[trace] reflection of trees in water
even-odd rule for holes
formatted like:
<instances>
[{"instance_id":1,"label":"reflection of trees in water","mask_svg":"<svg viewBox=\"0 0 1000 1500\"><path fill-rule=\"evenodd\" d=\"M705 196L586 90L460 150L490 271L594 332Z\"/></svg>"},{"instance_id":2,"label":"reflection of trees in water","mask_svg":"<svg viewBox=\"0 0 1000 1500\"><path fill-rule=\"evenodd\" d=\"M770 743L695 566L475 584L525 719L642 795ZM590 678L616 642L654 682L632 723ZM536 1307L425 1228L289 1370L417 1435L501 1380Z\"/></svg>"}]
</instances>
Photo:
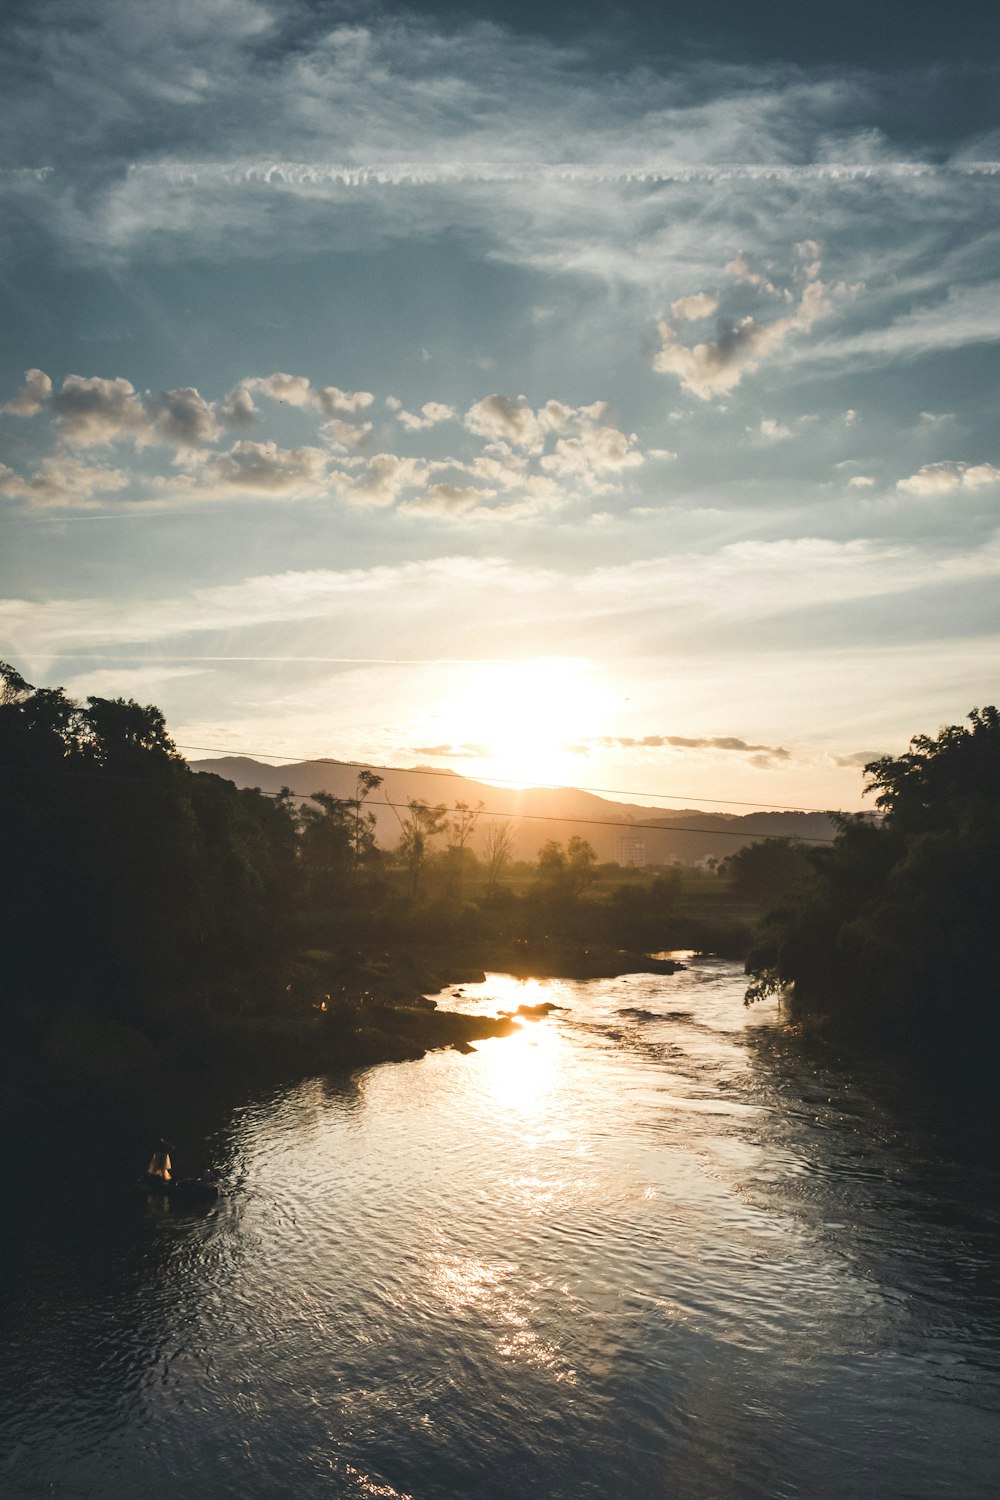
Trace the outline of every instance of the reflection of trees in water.
<instances>
[{"instance_id":1,"label":"reflection of trees in water","mask_svg":"<svg viewBox=\"0 0 1000 1500\"><path fill-rule=\"evenodd\" d=\"M874 1283L886 1299L901 1309L899 1347L908 1350L940 1337L978 1348L993 1371L1000 1365L1000 1176L988 1135L982 1133L982 1103L933 1086L928 1073L905 1059L874 1062L847 1056L817 1034L782 1023L747 1027L743 1040L753 1067L747 1086L762 1109L752 1134L762 1151L765 1179L742 1185L757 1202L790 1210L835 1255L847 1259L857 1277Z\"/></svg>"}]
</instances>

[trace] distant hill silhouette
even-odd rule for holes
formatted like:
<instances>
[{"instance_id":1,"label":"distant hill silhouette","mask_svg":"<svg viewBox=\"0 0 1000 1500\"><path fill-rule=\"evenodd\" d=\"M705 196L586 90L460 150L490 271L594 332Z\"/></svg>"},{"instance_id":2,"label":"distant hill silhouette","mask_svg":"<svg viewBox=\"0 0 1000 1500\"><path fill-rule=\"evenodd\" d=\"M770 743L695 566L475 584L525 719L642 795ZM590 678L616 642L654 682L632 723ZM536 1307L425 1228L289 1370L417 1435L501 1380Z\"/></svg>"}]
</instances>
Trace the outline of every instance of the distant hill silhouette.
<instances>
[{"instance_id":1,"label":"distant hill silhouette","mask_svg":"<svg viewBox=\"0 0 1000 1500\"><path fill-rule=\"evenodd\" d=\"M452 806L460 800L474 807L481 801L484 811L472 846L481 853L486 825L493 819L512 819L516 832L515 859L534 860L541 845L551 838L564 842L576 833L590 841L601 863L621 859L620 839L633 836L644 841L646 864L696 864L708 858L722 859L747 843L769 836L832 839L835 828L828 814L764 811L741 815L685 809L667 811L611 799L573 788L509 788L480 783L455 773L422 767L389 769L321 760L265 765L249 757L238 756L189 762L193 771L212 773L242 786L276 794L284 785L302 797L321 790L343 799L353 796L358 772L372 768L384 781L367 805L376 813L378 845L391 849L399 839L400 825L392 803L403 805L412 797Z\"/></svg>"}]
</instances>

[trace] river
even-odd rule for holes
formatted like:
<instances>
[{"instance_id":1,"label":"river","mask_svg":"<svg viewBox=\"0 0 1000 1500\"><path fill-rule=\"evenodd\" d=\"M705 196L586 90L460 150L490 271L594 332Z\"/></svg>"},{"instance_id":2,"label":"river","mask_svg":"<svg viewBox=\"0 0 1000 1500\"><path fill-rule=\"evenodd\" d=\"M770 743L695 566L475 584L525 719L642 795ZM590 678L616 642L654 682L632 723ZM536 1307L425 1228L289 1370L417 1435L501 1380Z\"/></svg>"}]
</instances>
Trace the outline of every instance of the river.
<instances>
[{"instance_id":1,"label":"river","mask_svg":"<svg viewBox=\"0 0 1000 1500\"><path fill-rule=\"evenodd\" d=\"M140 1500L505 1497L703 1500L707 1497L912 1500L1000 1494L1000 1180L992 1162L957 1151L914 1103L908 1111L831 1066L819 1067L787 1037L775 1002L746 1011L742 976L732 963L702 958L678 974L593 981L517 981L501 975L440 998L451 1007L490 1011L547 1001L564 1007L512 1037L329 1081L313 1079L222 1110L206 1129L207 1151L225 1186L219 1204L196 1211L146 1195L121 1173L97 1173L88 1192L52 1183L16 1198L2 1253L4 1342L0 1365L0 1492L11 1500L39 1496Z\"/></svg>"}]
</instances>

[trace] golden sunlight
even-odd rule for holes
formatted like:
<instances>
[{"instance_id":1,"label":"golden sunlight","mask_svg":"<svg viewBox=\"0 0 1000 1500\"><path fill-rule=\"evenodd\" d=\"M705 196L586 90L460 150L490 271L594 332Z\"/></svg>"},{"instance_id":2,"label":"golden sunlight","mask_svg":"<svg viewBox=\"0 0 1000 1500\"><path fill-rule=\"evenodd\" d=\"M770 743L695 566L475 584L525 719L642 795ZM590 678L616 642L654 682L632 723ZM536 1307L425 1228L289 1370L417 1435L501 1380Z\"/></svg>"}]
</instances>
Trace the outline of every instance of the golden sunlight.
<instances>
[{"instance_id":1,"label":"golden sunlight","mask_svg":"<svg viewBox=\"0 0 1000 1500\"><path fill-rule=\"evenodd\" d=\"M527 1020L515 1035L477 1043L476 1051L482 1058L483 1080L497 1104L528 1119L543 1115L550 1106L550 1094L559 1082L562 1042L557 1028L548 1022ZM519 1005L533 1006L552 998L552 984L535 980L519 980L507 975L490 975L491 998L499 1011L515 1011Z\"/></svg>"},{"instance_id":2,"label":"golden sunlight","mask_svg":"<svg viewBox=\"0 0 1000 1500\"><path fill-rule=\"evenodd\" d=\"M593 682L590 664L586 660L542 658L529 661L486 663L470 671L454 697L440 705L438 720L454 742L476 748L483 773L527 786L540 782L570 782L579 770L579 758L571 748L573 740L591 732L606 706L604 693Z\"/></svg>"}]
</instances>

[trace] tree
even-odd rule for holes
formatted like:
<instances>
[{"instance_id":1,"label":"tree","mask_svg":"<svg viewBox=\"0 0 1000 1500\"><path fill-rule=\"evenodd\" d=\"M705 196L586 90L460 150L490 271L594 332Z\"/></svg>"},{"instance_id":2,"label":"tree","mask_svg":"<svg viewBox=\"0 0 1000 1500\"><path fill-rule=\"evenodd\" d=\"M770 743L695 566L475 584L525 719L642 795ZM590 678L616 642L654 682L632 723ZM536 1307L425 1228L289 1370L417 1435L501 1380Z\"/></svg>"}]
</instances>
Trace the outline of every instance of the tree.
<instances>
[{"instance_id":1,"label":"tree","mask_svg":"<svg viewBox=\"0 0 1000 1500\"><path fill-rule=\"evenodd\" d=\"M364 802L370 794L383 784L383 777L366 768L359 771L356 782L355 795L350 804L354 810L354 825L353 848L355 870L362 861L373 853L375 845L376 818L374 812L364 810Z\"/></svg>"},{"instance_id":2,"label":"tree","mask_svg":"<svg viewBox=\"0 0 1000 1500\"><path fill-rule=\"evenodd\" d=\"M324 791L317 791L301 806L299 813L300 845L300 860L308 893L319 906L327 905L334 896L342 894L347 875L353 866L354 840L355 831L352 800L338 798Z\"/></svg>"},{"instance_id":3,"label":"tree","mask_svg":"<svg viewBox=\"0 0 1000 1500\"><path fill-rule=\"evenodd\" d=\"M0 707L13 705L21 702L33 690L17 670L10 664L0 659Z\"/></svg>"},{"instance_id":4,"label":"tree","mask_svg":"<svg viewBox=\"0 0 1000 1500\"><path fill-rule=\"evenodd\" d=\"M538 882L540 894L548 899L576 901L594 878L597 855L589 842L575 835L570 838L564 852L561 842L549 840L540 848L538 858Z\"/></svg>"},{"instance_id":5,"label":"tree","mask_svg":"<svg viewBox=\"0 0 1000 1500\"><path fill-rule=\"evenodd\" d=\"M431 807L423 799L412 799L407 802L407 816L401 820L402 834L397 848L409 873L411 894L414 898L418 893L422 874L429 852L431 840L445 829L447 818L447 808L442 804Z\"/></svg>"},{"instance_id":6,"label":"tree","mask_svg":"<svg viewBox=\"0 0 1000 1500\"><path fill-rule=\"evenodd\" d=\"M504 822L493 821L487 826L485 839L486 855L487 889L491 894L496 890L503 872L509 862L515 840L515 833L512 823L508 820Z\"/></svg>"},{"instance_id":7,"label":"tree","mask_svg":"<svg viewBox=\"0 0 1000 1500\"><path fill-rule=\"evenodd\" d=\"M574 835L568 840L566 856L566 876L568 894L576 900L592 882L595 876L596 854L591 844L580 836Z\"/></svg>"},{"instance_id":8,"label":"tree","mask_svg":"<svg viewBox=\"0 0 1000 1500\"><path fill-rule=\"evenodd\" d=\"M481 800L474 809L467 802L455 802L452 816L447 820L446 829L448 837L448 858L456 889L461 890L466 864L475 864L475 857L469 845L480 817L483 804Z\"/></svg>"},{"instance_id":9,"label":"tree","mask_svg":"<svg viewBox=\"0 0 1000 1500\"><path fill-rule=\"evenodd\" d=\"M1000 1015L993 992L996 911L1000 902L1000 713L992 707L970 712L969 726L947 726L936 737L916 736L903 756L876 759L866 767L866 793L873 793L884 816L879 824L865 817L841 818L834 845L809 852L815 878L798 899L769 921L747 963L753 982L749 998L757 998L780 984L793 984L796 1009L822 1014L908 1049L1000 1059Z\"/></svg>"},{"instance_id":10,"label":"tree","mask_svg":"<svg viewBox=\"0 0 1000 1500\"><path fill-rule=\"evenodd\" d=\"M773 838L752 843L737 850L722 862L721 873L729 877L734 894L743 899L767 906L775 906L800 893L803 885L812 879L813 871L806 849L801 843L788 839Z\"/></svg>"}]
</instances>

